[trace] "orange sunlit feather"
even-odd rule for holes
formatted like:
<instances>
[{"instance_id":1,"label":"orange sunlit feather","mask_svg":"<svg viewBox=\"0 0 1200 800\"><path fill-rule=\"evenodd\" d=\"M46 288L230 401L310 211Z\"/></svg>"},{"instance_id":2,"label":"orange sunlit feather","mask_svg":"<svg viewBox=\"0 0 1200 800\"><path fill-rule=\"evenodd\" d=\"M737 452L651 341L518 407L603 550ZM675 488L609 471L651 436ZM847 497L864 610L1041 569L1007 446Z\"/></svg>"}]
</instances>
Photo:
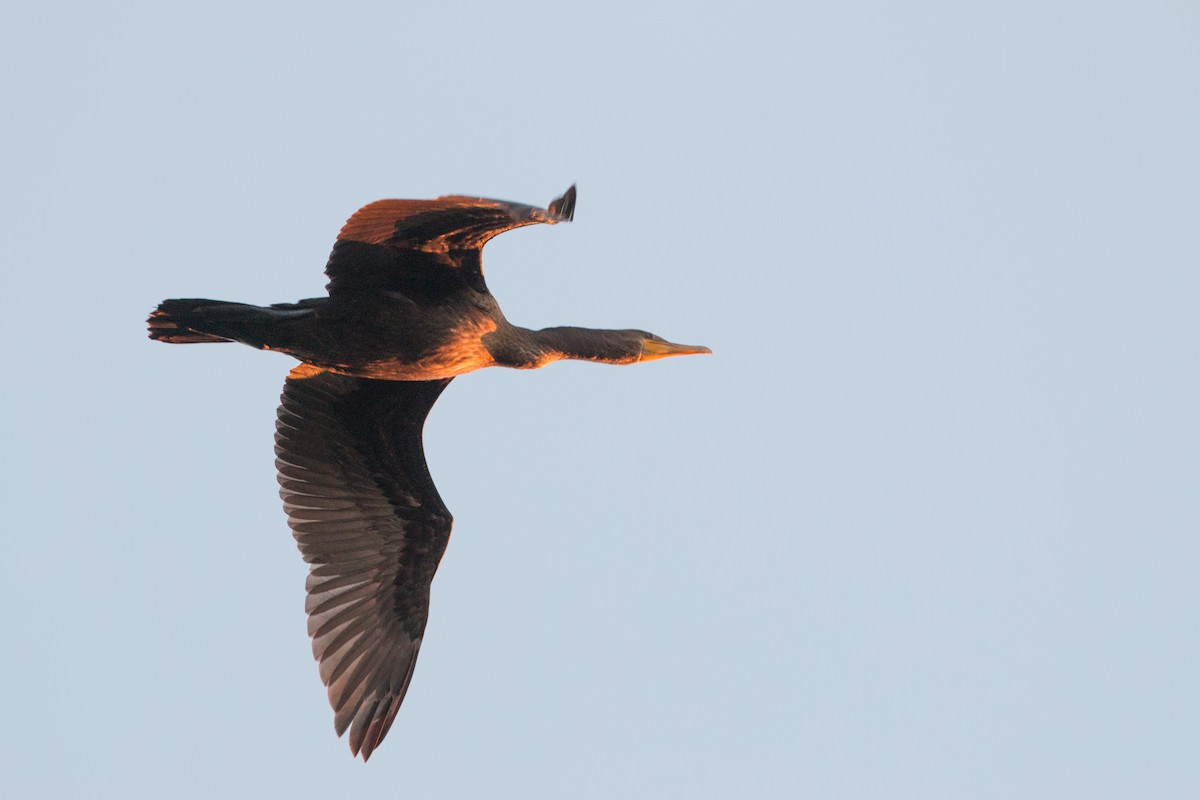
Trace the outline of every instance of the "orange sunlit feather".
<instances>
[{"instance_id":1,"label":"orange sunlit feather","mask_svg":"<svg viewBox=\"0 0 1200 800\"><path fill-rule=\"evenodd\" d=\"M446 196L432 200L414 200L392 199L375 201L361 208L349 218L337 236L337 240L347 240L370 244L386 244L395 234L397 223L414 215L457 209L467 209L484 208L502 210L503 204L491 200L461 196ZM514 222L514 227L521 223Z\"/></svg>"}]
</instances>

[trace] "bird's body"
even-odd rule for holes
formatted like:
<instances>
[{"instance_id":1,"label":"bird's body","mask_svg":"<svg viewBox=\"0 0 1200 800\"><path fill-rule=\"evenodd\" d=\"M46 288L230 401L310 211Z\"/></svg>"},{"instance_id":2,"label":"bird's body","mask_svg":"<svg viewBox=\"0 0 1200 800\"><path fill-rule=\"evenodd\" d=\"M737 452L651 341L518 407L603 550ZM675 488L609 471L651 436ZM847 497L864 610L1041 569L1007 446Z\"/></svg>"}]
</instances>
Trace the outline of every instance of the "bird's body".
<instances>
[{"instance_id":1,"label":"bird's body","mask_svg":"<svg viewBox=\"0 0 1200 800\"><path fill-rule=\"evenodd\" d=\"M423 380L448 378L497 364L483 343L483 337L506 323L493 296L479 293L474 297L453 296L442 302L418 305L411 299L397 293L386 295L365 293L360 297L319 298L298 303L261 307L201 300L167 300L159 310L177 325L184 320L224 339L291 355L303 363L342 374L386 380Z\"/></svg>"},{"instance_id":2,"label":"bird's body","mask_svg":"<svg viewBox=\"0 0 1200 800\"><path fill-rule=\"evenodd\" d=\"M361 208L343 227L327 265L329 297L265 306L197 299L165 300L149 318L150 337L168 343L237 342L290 355L302 362L287 378L277 419L276 448L281 494L293 533L310 568L306 607L315 655L333 707L338 735L349 729L351 750L367 759L389 729L408 686L428 614L429 587L449 537L452 522L425 465L421 432L426 416L443 389L457 375L491 366L534 368L565 358L619 364L699 352L708 348L672 344L644 331L555 328L534 331L510 325L484 283L480 259L481 247L497 233L527 224L567 221L574 215L575 187L545 209L492 200L453 196L428 201L384 200Z\"/></svg>"}]
</instances>

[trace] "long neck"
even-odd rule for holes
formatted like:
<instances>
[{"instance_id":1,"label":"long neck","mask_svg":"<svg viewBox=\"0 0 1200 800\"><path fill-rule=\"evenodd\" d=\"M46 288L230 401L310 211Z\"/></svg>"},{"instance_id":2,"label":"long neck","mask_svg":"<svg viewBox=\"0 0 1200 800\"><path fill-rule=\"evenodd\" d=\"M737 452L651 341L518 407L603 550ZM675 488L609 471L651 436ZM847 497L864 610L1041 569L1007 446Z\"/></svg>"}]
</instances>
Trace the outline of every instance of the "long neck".
<instances>
[{"instance_id":1,"label":"long neck","mask_svg":"<svg viewBox=\"0 0 1200 800\"><path fill-rule=\"evenodd\" d=\"M536 331L509 325L506 330L485 336L483 341L499 365L520 368L536 368L557 360L571 359L616 364L635 363L641 356L643 343L648 333L630 330L601 330L573 327L554 327Z\"/></svg>"}]
</instances>

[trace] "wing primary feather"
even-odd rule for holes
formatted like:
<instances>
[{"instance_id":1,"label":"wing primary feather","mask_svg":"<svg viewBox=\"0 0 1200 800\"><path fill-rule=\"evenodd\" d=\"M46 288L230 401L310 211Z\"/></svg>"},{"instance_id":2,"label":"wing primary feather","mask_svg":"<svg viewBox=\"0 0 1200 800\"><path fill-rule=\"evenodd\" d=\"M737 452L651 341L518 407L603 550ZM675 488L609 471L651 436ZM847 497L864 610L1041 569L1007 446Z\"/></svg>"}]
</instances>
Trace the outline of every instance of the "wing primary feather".
<instances>
[{"instance_id":1,"label":"wing primary feather","mask_svg":"<svg viewBox=\"0 0 1200 800\"><path fill-rule=\"evenodd\" d=\"M561 197L557 198L549 204L548 211L557 219L563 221L573 221L576 199L576 186L573 184Z\"/></svg>"}]
</instances>

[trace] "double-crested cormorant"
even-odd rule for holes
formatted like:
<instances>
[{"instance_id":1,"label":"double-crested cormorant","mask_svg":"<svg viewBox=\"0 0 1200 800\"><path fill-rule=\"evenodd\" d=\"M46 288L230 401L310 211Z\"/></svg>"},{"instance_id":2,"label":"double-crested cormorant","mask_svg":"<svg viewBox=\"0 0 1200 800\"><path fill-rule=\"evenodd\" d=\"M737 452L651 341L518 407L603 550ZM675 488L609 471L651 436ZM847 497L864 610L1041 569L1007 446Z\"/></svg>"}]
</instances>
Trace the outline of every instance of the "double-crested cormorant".
<instances>
[{"instance_id":1,"label":"double-crested cormorant","mask_svg":"<svg viewBox=\"0 0 1200 800\"><path fill-rule=\"evenodd\" d=\"M645 331L559 327L534 331L510 325L485 285L480 252L487 241L504 231L536 223L554 224L574 218L575 186L545 208L456 195L426 201L384 200L365 205L341 229L326 267L328 297L266 307L197 298L163 301L148 319L150 338L171 343L237 342L289 354L301 362L286 379L275 431L278 477L288 521L310 570L306 585L308 628L340 736L349 728L351 752L367 760L391 726L409 684L427 620L430 584L449 539L452 520L430 477L423 453L422 426L433 404L454 376L489 366L536 368L561 358L627 364L670 356L711 352L705 347L673 344Z\"/></svg>"}]
</instances>

